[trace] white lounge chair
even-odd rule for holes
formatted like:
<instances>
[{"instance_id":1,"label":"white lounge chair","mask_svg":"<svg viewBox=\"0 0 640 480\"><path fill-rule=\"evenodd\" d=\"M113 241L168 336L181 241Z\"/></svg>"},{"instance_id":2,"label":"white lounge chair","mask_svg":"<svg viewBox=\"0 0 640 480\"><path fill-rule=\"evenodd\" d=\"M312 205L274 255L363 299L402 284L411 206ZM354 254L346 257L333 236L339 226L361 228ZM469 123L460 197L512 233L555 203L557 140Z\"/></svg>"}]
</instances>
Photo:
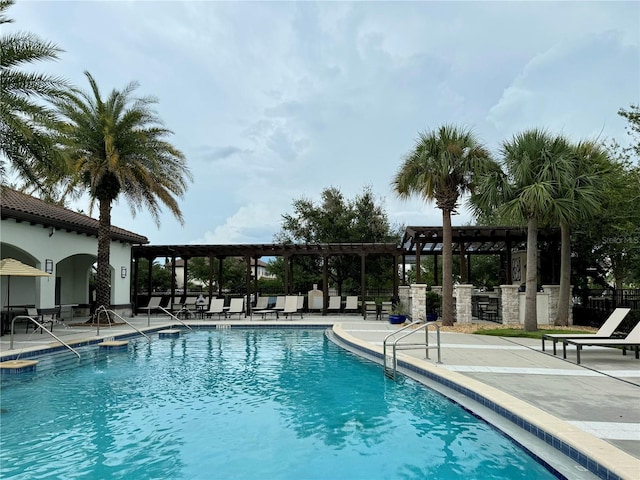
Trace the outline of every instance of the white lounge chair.
<instances>
[{"instance_id":1,"label":"white lounge chair","mask_svg":"<svg viewBox=\"0 0 640 480\"><path fill-rule=\"evenodd\" d=\"M139 310L145 311L148 315L153 311L159 311L160 309L160 305L162 298L157 296L155 297L151 297L148 302L148 304L144 307L140 307Z\"/></svg>"},{"instance_id":2,"label":"white lounge chair","mask_svg":"<svg viewBox=\"0 0 640 480\"><path fill-rule=\"evenodd\" d=\"M556 355L557 351L556 346L557 342L566 339L570 339L574 338L579 339L592 338L601 339L610 338L621 323L630 311L630 308L616 308L603 324L598 331L592 334L544 334L542 337L542 351L545 351L545 340L549 340L553 342L553 354Z\"/></svg>"},{"instance_id":3,"label":"white lounge chair","mask_svg":"<svg viewBox=\"0 0 640 480\"><path fill-rule=\"evenodd\" d=\"M329 298L329 302L327 310L328 314L330 312L335 312L339 313L341 309L341 297L339 296L330 296Z\"/></svg>"},{"instance_id":4,"label":"white lounge chair","mask_svg":"<svg viewBox=\"0 0 640 480\"><path fill-rule=\"evenodd\" d=\"M364 316L365 320L370 315L377 319L378 315L378 310L377 305L375 301L365 301L365 309Z\"/></svg>"},{"instance_id":5,"label":"white lounge chair","mask_svg":"<svg viewBox=\"0 0 640 480\"><path fill-rule=\"evenodd\" d=\"M284 310L285 306L285 301L286 297L284 296L277 296L275 305L273 309L277 311L281 312Z\"/></svg>"},{"instance_id":6,"label":"white lounge chair","mask_svg":"<svg viewBox=\"0 0 640 480\"><path fill-rule=\"evenodd\" d=\"M293 317L294 314L300 314L302 320L303 316L303 313L300 307L299 302L300 297L296 296L285 296L285 304L284 308L282 312L285 316L285 317L289 316Z\"/></svg>"},{"instance_id":7,"label":"white lounge chair","mask_svg":"<svg viewBox=\"0 0 640 480\"><path fill-rule=\"evenodd\" d=\"M268 307L269 301L269 297L265 296L263 297L259 297L254 308L253 308L251 312L251 316L256 315L260 315L263 320L264 320L267 314L275 315L276 319L278 318L278 310L274 309L269 309Z\"/></svg>"},{"instance_id":8,"label":"white lounge chair","mask_svg":"<svg viewBox=\"0 0 640 480\"><path fill-rule=\"evenodd\" d=\"M625 356L627 348L633 348L635 351L635 357L636 359L640 358L640 322L623 338L606 338L602 339L594 338L584 338L580 339L576 338L562 340L563 342L563 358L566 358L566 349L567 345L575 345L577 350L577 359L576 363L580 365L580 354L583 346L597 346L618 347L622 347L622 352Z\"/></svg>"},{"instance_id":9,"label":"white lounge chair","mask_svg":"<svg viewBox=\"0 0 640 480\"><path fill-rule=\"evenodd\" d=\"M360 313L359 307L358 304L358 297L356 296L347 296L346 299L344 310L346 312L351 312Z\"/></svg>"},{"instance_id":10,"label":"white lounge chair","mask_svg":"<svg viewBox=\"0 0 640 480\"><path fill-rule=\"evenodd\" d=\"M226 312L225 317L229 318L233 315L238 314L238 319L240 319L240 315L244 312L244 298L231 298L229 308Z\"/></svg>"},{"instance_id":11,"label":"white lounge chair","mask_svg":"<svg viewBox=\"0 0 640 480\"><path fill-rule=\"evenodd\" d=\"M393 309L393 305L391 301L387 301L381 303L380 311L378 315L378 318L382 320L390 314L392 313Z\"/></svg>"},{"instance_id":12,"label":"white lounge chair","mask_svg":"<svg viewBox=\"0 0 640 480\"><path fill-rule=\"evenodd\" d=\"M218 315L218 318L225 313L224 308L224 298L216 298L211 301L209 308L206 312L204 312L207 317L211 317L213 315Z\"/></svg>"}]
</instances>

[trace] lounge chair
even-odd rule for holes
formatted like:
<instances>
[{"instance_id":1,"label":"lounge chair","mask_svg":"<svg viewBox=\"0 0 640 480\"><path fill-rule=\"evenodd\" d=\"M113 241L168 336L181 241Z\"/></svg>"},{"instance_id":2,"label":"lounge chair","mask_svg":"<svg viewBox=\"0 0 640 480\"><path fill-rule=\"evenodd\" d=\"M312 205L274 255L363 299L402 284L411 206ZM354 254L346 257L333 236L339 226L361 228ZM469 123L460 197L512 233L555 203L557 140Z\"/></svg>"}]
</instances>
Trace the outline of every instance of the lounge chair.
<instances>
[{"instance_id":1,"label":"lounge chair","mask_svg":"<svg viewBox=\"0 0 640 480\"><path fill-rule=\"evenodd\" d=\"M576 363L580 365L580 354L583 346L595 346L618 347L622 347L622 352L625 356L627 348L633 348L635 351L635 357L636 359L640 358L640 322L623 338L606 338L602 339L594 338L571 338L562 340L563 344L563 358L566 358L566 349L567 345L575 345L577 349L577 359Z\"/></svg>"},{"instance_id":2,"label":"lounge chair","mask_svg":"<svg viewBox=\"0 0 640 480\"><path fill-rule=\"evenodd\" d=\"M346 299L344 310L346 312L351 312L360 313L360 310L358 304L358 297L356 296L347 296Z\"/></svg>"},{"instance_id":3,"label":"lounge chair","mask_svg":"<svg viewBox=\"0 0 640 480\"><path fill-rule=\"evenodd\" d=\"M339 313L341 308L341 297L339 296L330 296L329 298L329 302L327 310L328 314L330 312L334 312Z\"/></svg>"},{"instance_id":4,"label":"lounge chair","mask_svg":"<svg viewBox=\"0 0 640 480\"><path fill-rule=\"evenodd\" d=\"M207 317L211 317L213 315L218 315L218 318L225 313L224 308L224 298L217 298L212 300L208 310L204 312Z\"/></svg>"},{"instance_id":5,"label":"lounge chair","mask_svg":"<svg viewBox=\"0 0 640 480\"><path fill-rule=\"evenodd\" d=\"M273 309L279 312L283 312L285 305L285 301L286 297L284 296L277 296L275 305Z\"/></svg>"},{"instance_id":6,"label":"lounge chair","mask_svg":"<svg viewBox=\"0 0 640 480\"><path fill-rule=\"evenodd\" d=\"M257 299L256 306L251 310L251 315L261 315L262 319L265 319L266 315L271 314L275 314L276 320L278 317L278 310L274 309L268 309L269 301L269 297L264 296Z\"/></svg>"},{"instance_id":7,"label":"lounge chair","mask_svg":"<svg viewBox=\"0 0 640 480\"><path fill-rule=\"evenodd\" d=\"M553 354L556 355L557 351L556 346L557 342L566 339L594 338L599 339L611 338L615 331L626 316L630 312L630 308L616 308L603 324L598 331L592 334L544 334L542 337L542 351L545 351L545 340L549 340L553 342Z\"/></svg>"},{"instance_id":8,"label":"lounge chair","mask_svg":"<svg viewBox=\"0 0 640 480\"><path fill-rule=\"evenodd\" d=\"M150 297L148 303L145 307L141 307L138 309L144 311L149 315L152 311L156 312L160 310L160 305L162 298L157 296L155 297Z\"/></svg>"},{"instance_id":9,"label":"lounge chair","mask_svg":"<svg viewBox=\"0 0 640 480\"><path fill-rule=\"evenodd\" d=\"M229 308L226 312L225 317L228 318L233 315L238 314L238 319L240 319L240 315L244 312L244 298L231 298Z\"/></svg>"},{"instance_id":10,"label":"lounge chair","mask_svg":"<svg viewBox=\"0 0 640 480\"><path fill-rule=\"evenodd\" d=\"M386 301L388 302L382 302L381 305L380 311L378 315L378 316L381 320L388 316L388 315L392 313L393 309L393 306L391 301Z\"/></svg>"},{"instance_id":11,"label":"lounge chair","mask_svg":"<svg viewBox=\"0 0 640 480\"><path fill-rule=\"evenodd\" d=\"M299 304L299 298L301 297L295 296L285 296L285 304L284 308L282 312L285 316L285 317L290 316L292 319L294 314L300 314L301 319L303 318L303 314L302 309Z\"/></svg>"},{"instance_id":12,"label":"lounge chair","mask_svg":"<svg viewBox=\"0 0 640 480\"><path fill-rule=\"evenodd\" d=\"M365 305L364 318L366 319L367 317L371 315L375 318L377 319L378 313L378 308L376 302L372 301L365 301Z\"/></svg>"},{"instance_id":13,"label":"lounge chair","mask_svg":"<svg viewBox=\"0 0 640 480\"><path fill-rule=\"evenodd\" d=\"M172 299L171 304L171 309L172 313L180 311L182 309L183 305L182 297L181 296L177 296Z\"/></svg>"}]
</instances>

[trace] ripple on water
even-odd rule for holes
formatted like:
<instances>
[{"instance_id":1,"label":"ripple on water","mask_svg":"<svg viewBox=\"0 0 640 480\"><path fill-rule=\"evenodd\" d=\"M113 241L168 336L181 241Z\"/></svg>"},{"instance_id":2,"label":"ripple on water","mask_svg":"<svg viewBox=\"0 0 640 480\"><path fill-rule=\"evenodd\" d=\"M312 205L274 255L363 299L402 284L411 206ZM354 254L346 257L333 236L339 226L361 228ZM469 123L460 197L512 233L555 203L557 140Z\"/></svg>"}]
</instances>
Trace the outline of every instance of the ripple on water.
<instances>
[{"instance_id":1,"label":"ripple on water","mask_svg":"<svg viewBox=\"0 0 640 480\"><path fill-rule=\"evenodd\" d=\"M192 478L279 478L284 479L369 478L533 478L554 478L512 443L456 405L409 379L399 384L385 379L379 366L354 357L328 342L320 331L195 331L179 338L130 342L127 351L106 353L86 348L80 363L63 354L49 356L32 376L1 381L3 407L0 458L3 479L60 478Z\"/></svg>"}]
</instances>

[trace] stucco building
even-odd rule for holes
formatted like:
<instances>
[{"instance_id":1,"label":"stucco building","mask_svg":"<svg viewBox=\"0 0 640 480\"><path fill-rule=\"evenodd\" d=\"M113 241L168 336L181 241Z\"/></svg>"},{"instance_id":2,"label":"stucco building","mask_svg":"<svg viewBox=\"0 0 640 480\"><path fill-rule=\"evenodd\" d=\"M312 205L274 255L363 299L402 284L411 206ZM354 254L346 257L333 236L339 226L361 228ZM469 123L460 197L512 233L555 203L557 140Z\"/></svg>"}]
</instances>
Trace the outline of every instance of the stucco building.
<instances>
[{"instance_id":1,"label":"stucco building","mask_svg":"<svg viewBox=\"0 0 640 480\"><path fill-rule=\"evenodd\" d=\"M54 308L59 306L86 305L91 302L90 279L92 269L97 260L97 243L98 219L55 205L3 186L0 192L0 258L12 258L52 274L50 278L18 277L1 277L0 300L3 311L7 309L9 300L11 306L34 306L44 309ZM132 245L148 244L148 238L112 225L110 254L111 274L111 303L115 309L124 314L130 314L131 250Z\"/></svg>"}]
</instances>

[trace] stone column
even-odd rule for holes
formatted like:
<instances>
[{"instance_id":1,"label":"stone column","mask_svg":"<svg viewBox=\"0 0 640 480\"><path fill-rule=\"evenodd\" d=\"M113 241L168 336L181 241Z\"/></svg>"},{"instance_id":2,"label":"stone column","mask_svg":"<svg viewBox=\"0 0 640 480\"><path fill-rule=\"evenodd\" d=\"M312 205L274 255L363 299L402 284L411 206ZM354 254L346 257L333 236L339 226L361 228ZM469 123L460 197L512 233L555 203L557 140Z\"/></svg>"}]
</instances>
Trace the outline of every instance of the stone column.
<instances>
[{"instance_id":1,"label":"stone column","mask_svg":"<svg viewBox=\"0 0 640 480\"><path fill-rule=\"evenodd\" d=\"M473 285L469 284L464 284L462 285L457 285L455 294L456 298L456 318L459 323L472 323L472 297Z\"/></svg>"},{"instance_id":2,"label":"stone column","mask_svg":"<svg viewBox=\"0 0 640 480\"><path fill-rule=\"evenodd\" d=\"M411 308L411 287L410 287L406 285L403 285L398 287L398 293L399 301L402 303L409 309Z\"/></svg>"},{"instance_id":3,"label":"stone column","mask_svg":"<svg viewBox=\"0 0 640 480\"><path fill-rule=\"evenodd\" d=\"M554 325L558 313L559 297L559 285L542 285L544 292L548 294L548 325Z\"/></svg>"},{"instance_id":4,"label":"stone column","mask_svg":"<svg viewBox=\"0 0 640 480\"><path fill-rule=\"evenodd\" d=\"M519 285L500 285L501 294L502 314L502 324L520 324L519 301L519 297L518 295Z\"/></svg>"},{"instance_id":5,"label":"stone column","mask_svg":"<svg viewBox=\"0 0 640 480\"><path fill-rule=\"evenodd\" d=\"M411 316L413 321L418 321L416 320L424 321L426 317L426 292L427 284L413 284L410 286L411 302Z\"/></svg>"}]
</instances>

